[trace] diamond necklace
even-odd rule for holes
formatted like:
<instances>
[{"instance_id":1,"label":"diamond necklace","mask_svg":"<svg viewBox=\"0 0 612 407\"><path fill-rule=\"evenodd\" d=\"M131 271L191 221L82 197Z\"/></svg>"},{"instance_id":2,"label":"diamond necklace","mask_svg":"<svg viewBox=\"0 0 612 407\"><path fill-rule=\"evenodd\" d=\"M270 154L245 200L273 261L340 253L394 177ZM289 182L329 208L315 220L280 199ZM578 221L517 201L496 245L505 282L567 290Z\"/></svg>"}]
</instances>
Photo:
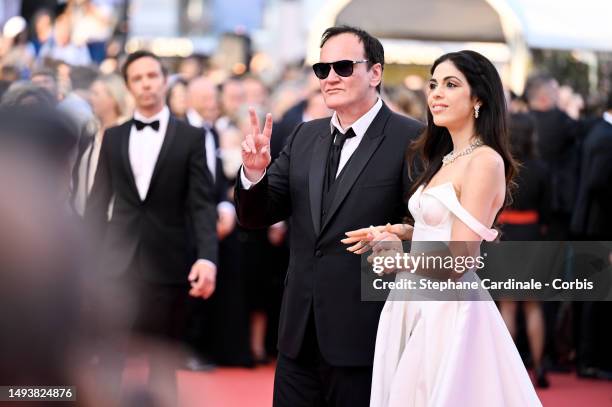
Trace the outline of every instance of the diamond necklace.
<instances>
[{"instance_id":1,"label":"diamond necklace","mask_svg":"<svg viewBox=\"0 0 612 407\"><path fill-rule=\"evenodd\" d=\"M452 163L458 158L462 156L468 155L474 151L478 147L484 145L481 139L478 138L463 150L457 153L456 154L454 150L448 154L443 157L442 162L443 167Z\"/></svg>"}]
</instances>

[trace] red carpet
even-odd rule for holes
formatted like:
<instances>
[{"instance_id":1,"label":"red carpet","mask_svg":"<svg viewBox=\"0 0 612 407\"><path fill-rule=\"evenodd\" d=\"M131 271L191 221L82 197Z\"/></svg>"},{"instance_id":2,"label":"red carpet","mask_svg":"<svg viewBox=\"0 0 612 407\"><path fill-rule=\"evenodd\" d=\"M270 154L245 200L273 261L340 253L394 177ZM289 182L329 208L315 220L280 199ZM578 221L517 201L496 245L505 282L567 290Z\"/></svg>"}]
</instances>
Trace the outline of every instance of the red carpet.
<instances>
[{"instance_id":1,"label":"red carpet","mask_svg":"<svg viewBox=\"0 0 612 407\"><path fill-rule=\"evenodd\" d=\"M272 396L274 368L271 366L254 369L220 368L210 373L198 373L183 371L178 372L179 384L179 399L182 407L268 407L272 405ZM612 406L612 382L579 379L573 374L551 374L549 378L551 383L551 388L538 392L543 405L547 407L589 407Z\"/></svg>"}]
</instances>

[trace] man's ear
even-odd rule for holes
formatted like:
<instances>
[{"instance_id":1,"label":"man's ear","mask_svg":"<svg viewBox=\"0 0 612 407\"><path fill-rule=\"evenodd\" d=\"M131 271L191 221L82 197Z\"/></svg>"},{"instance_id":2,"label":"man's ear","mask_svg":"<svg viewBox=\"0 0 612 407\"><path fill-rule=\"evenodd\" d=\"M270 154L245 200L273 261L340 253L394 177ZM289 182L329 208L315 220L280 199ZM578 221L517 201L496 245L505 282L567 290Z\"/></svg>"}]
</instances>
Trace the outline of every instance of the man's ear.
<instances>
[{"instance_id":1,"label":"man's ear","mask_svg":"<svg viewBox=\"0 0 612 407\"><path fill-rule=\"evenodd\" d=\"M379 63L375 63L370 69L370 73L371 77L370 80L370 84L373 88L374 87L378 86L382 81L382 65Z\"/></svg>"}]
</instances>

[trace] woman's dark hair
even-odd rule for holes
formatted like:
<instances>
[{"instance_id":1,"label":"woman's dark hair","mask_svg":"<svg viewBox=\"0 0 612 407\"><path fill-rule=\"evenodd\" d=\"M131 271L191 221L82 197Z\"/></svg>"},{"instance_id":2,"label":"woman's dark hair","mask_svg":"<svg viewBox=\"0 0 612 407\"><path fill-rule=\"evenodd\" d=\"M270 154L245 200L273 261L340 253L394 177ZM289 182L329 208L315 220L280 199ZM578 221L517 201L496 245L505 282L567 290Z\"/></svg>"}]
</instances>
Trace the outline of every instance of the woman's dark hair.
<instances>
[{"instance_id":1,"label":"woman's dark hair","mask_svg":"<svg viewBox=\"0 0 612 407\"><path fill-rule=\"evenodd\" d=\"M536 126L534 118L529 113L515 113L510 115L509 122L509 132L513 155L520 161L536 157L537 155L536 132Z\"/></svg>"},{"instance_id":2,"label":"woman's dark hair","mask_svg":"<svg viewBox=\"0 0 612 407\"><path fill-rule=\"evenodd\" d=\"M478 99L481 104L478 117L475 121L475 132L484 144L492 148L502 156L504 163L507 189L506 204L509 201L513 187L512 181L517 169L517 165L510 151L507 127L507 110L503 87L497 70L489 60L477 52L468 50L445 54L438 58L431 67L430 73L433 74L437 66L446 61L450 61L466 78L471 90L471 96ZM428 183L442 166L442 158L453 150L452 138L447 128L436 126L433 121L432 113L428 107L427 112L427 126L424 132L410 146L407 155L409 162L421 162L422 171L415 181L409 194L413 194L420 185Z\"/></svg>"},{"instance_id":3,"label":"woman's dark hair","mask_svg":"<svg viewBox=\"0 0 612 407\"><path fill-rule=\"evenodd\" d=\"M170 108L171 108L170 103L171 98L175 89L177 86L181 86L185 87L186 90L189 84L188 81L180 77L177 77L179 78L174 79L170 85L167 90L166 97L166 105Z\"/></svg>"}]
</instances>

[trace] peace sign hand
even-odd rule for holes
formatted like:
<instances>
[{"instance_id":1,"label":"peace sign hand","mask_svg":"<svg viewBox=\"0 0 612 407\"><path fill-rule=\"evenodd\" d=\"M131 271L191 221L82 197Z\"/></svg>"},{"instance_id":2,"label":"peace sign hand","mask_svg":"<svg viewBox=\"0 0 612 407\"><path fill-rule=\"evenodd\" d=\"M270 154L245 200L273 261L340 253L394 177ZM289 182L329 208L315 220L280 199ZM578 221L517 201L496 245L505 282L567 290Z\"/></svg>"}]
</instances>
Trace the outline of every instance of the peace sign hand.
<instances>
[{"instance_id":1,"label":"peace sign hand","mask_svg":"<svg viewBox=\"0 0 612 407\"><path fill-rule=\"evenodd\" d=\"M270 147L270 142L272 130L272 117L269 112L266 116L266 120L264 125L263 132L260 132L260 124L255 110L251 107L249 111L251 126L251 133L247 135L245 139L242 143L242 158L244 171L246 176L250 181L255 182L263 176L265 170L271 162Z\"/></svg>"}]
</instances>

